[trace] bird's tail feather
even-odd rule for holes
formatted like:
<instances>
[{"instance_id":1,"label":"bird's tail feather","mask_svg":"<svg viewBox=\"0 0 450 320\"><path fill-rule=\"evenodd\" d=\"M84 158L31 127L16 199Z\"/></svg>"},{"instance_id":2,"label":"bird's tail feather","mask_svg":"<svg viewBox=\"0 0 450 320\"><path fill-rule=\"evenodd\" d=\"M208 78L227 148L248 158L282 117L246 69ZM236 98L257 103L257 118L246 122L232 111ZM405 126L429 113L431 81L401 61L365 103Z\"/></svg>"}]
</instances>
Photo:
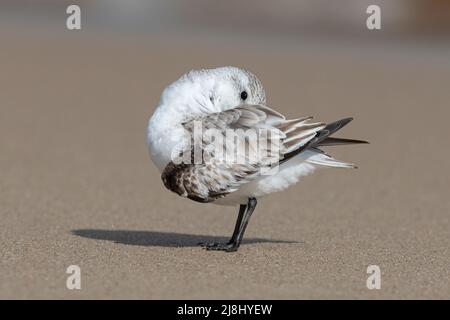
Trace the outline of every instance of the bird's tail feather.
<instances>
[{"instance_id":1,"label":"bird's tail feather","mask_svg":"<svg viewBox=\"0 0 450 320\"><path fill-rule=\"evenodd\" d=\"M348 163L344 162L333 158L330 156L324 153L319 153L310 157L305 161L307 162L316 165L341 168L357 168L356 164Z\"/></svg>"},{"instance_id":2,"label":"bird's tail feather","mask_svg":"<svg viewBox=\"0 0 450 320\"><path fill-rule=\"evenodd\" d=\"M329 137L334 133L342 128L354 119L349 117L327 124L324 128L317 132L316 136L307 143L299 148L288 153L285 156L281 163L286 161L292 158L306 149L311 149L316 151L318 154L308 158L307 162L318 165L335 167L346 168L357 168L357 166L351 163L348 163L337 160L324 153L319 147L343 144L353 144L368 143L368 142L361 140L339 138Z\"/></svg>"},{"instance_id":3,"label":"bird's tail feather","mask_svg":"<svg viewBox=\"0 0 450 320\"><path fill-rule=\"evenodd\" d=\"M359 144L365 144L369 142L363 140L349 139L343 138L327 137L327 138L319 143L318 146L331 146L340 145Z\"/></svg>"}]
</instances>

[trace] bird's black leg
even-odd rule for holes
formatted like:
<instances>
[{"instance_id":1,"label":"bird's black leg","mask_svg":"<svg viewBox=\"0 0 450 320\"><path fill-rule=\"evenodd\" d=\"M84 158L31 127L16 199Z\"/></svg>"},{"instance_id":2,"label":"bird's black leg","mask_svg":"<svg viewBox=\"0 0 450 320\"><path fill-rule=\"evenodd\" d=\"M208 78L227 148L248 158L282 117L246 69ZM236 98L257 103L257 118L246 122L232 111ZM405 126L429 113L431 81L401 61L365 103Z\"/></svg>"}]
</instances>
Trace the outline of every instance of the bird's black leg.
<instances>
[{"instance_id":1,"label":"bird's black leg","mask_svg":"<svg viewBox=\"0 0 450 320\"><path fill-rule=\"evenodd\" d=\"M257 202L255 198L249 198L248 205L241 205L233 234L229 242L225 243L200 244L208 250L218 250L230 252L235 251L239 248L241 242L247 226L251 216L256 206Z\"/></svg>"},{"instance_id":2,"label":"bird's black leg","mask_svg":"<svg viewBox=\"0 0 450 320\"><path fill-rule=\"evenodd\" d=\"M233 243L234 243L238 236L239 230L240 230L242 221L247 208L247 205L240 205L240 207L233 234L230 240L226 243L221 243L217 242L211 243L199 243L199 245L208 249L224 250Z\"/></svg>"},{"instance_id":3,"label":"bird's black leg","mask_svg":"<svg viewBox=\"0 0 450 320\"><path fill-rule=\"evenodd\" d=\"M239 232L238 232L236 244L237 244L237 248L239 247L244 235L246 229L252 214L256 208L257 202L256 198L249 198L247 209L244 216Z\"/></svg>"},{"instance_id":4,"label":"bird's black leg","mask_svg":"<svg viewBox=\"0 0 450 320\"><path fill-rule=\"evenodd\" d=\"M229 243L234 241L233 240L237 239L238 235L244 215L247 209L247 205L240 205L240 208L236 222L233 234L229 242Z\"/></svg>"}]
</instances>

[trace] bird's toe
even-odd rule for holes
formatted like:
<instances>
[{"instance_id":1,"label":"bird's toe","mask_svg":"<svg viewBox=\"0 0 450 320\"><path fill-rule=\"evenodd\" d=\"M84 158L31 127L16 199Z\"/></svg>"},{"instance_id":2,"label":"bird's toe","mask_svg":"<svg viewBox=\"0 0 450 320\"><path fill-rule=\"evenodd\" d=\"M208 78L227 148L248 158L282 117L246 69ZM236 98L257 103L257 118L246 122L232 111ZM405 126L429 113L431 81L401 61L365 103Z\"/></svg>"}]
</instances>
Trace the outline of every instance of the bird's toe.
<instances>
[{"instance_id":1,"label":"bird's toe","mask_svg":"<svg viewBox=\"0 0 450 320\"><path fill-rule=\"evenodd\" d=\"M238 248L234 243L212 243L204 245L201 246L207 250L223 251L230 252L237 251L237 247Z\"/></svg>"}]
</instances>

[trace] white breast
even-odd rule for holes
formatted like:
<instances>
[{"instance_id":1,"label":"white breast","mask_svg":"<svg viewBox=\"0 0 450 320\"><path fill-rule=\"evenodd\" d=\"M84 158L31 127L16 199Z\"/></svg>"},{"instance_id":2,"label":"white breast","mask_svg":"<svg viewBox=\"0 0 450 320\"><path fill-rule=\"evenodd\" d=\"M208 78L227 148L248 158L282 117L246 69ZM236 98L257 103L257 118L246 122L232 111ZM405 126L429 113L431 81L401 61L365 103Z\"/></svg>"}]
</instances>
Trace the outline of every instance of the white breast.
<instances>
[{"instance_id":1,"label":"white breast","mask_svg":"<svg viewBox=\"0 0 450 320\"><path fill-rule=\"evenodd\" d=\"M161 109L158 107L149 121L147 131L147 142L151 159L153 161L161 172L172 159L172 154L183 140L185 134L185 130L177 120L178 116L165 112L163 113Z\"/></svg>"}]
</instances>

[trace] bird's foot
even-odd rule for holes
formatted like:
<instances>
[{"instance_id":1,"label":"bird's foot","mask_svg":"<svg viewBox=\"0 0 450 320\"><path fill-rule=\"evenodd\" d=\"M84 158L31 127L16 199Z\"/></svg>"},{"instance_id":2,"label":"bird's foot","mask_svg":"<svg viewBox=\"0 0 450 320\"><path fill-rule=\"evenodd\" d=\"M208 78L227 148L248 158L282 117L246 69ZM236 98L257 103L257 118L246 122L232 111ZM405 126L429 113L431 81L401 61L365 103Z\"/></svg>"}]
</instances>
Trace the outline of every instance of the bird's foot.
<instances>
[{"instance_id":1,"label":"bird's foot","mask_svg":"<svg viewBox=\"0 0 450 320\"><path fill-rule=\"evenodd\" d=\"M219 243L215 242L217 243L199 243L199 245L207 250L214 250L221 251L232 252L237 251L238 247L234 242L223 243Z\"/></svg>"}]
</instances>

